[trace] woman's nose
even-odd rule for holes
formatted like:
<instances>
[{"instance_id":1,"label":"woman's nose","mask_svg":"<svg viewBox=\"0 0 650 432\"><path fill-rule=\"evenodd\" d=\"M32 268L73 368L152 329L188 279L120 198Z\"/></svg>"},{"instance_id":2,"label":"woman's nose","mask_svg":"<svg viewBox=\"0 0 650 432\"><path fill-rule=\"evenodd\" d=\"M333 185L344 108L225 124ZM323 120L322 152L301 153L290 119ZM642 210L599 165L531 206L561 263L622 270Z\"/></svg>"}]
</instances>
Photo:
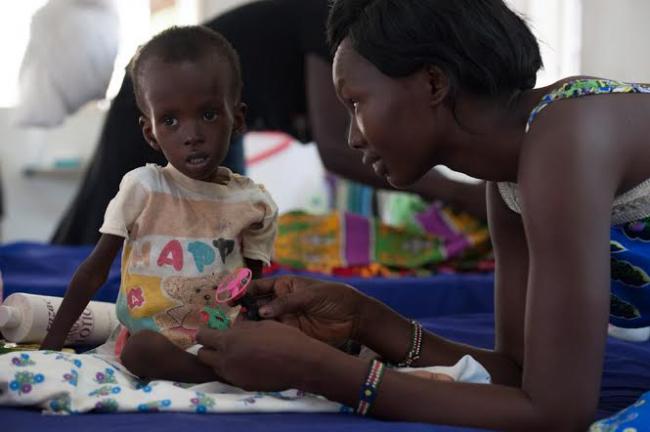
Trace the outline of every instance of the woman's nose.
<instances>
[{"instance_id":1,"label":"woman's nose","mask_svg":"<svg viewBox=\"0 0 650 432\"><path fill-rule=\"evenodd\" d=\"M348 144L352 149L359 150L365 147L365 141L363 135L360 131L357 125L355 120L353 119L350 124L348 134Z\"/></svg>"}]
</instances>

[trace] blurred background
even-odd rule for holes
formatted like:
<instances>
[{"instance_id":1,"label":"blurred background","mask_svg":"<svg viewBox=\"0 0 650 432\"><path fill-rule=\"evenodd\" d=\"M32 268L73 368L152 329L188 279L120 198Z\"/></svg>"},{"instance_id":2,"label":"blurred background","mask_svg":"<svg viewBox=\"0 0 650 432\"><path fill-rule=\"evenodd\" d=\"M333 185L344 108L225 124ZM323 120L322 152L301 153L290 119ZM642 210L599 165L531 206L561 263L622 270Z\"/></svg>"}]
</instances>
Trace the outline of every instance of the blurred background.
<instances>
[{"instance_id":1,"label":"blurred background","mask_svg":"<svg viewBox=\"0 0 650 432\"><path fill-rule=\"evenodd\" d=\"M53 67L74 64L74 55L86 41L79 29L102 29L107 38L92 43L95 70L85 72L106 76L107 86L78 109L61 116L56 113L61 107L48 100L46 93L39 90L42 81L37 74L19 85L21 65L24 77L29 71L25 57L30 38L30 28L36 13L48 4L47 0L22 0L0 2L0 51L4 56L0 70L0 176L2 180L4 216L0 225L0 242L24 240L47 242L83 178L84 170L96 146L105 114L123 79L125 67L137 46L159 31L171 25L200 23L250 0L65 0L48 3L60 9L42 19L56 41L40 56L47 56ZM647 83L650 72L650 56L644 55L650 31L646 20L650 13L650 1L640 0L509 0L513 7L526 17L541 43L545 66L539 77L538 86L545 85L565 76L586 74ZM250 176L267 186L283 211L299 207L318 212L326 207L326 192L323 186L323 167L314 146L288 142L284 135L257 133L246 135L245 146ZM21 116L20 95L40 107L45 116L39 125L27 124ZM68 18L76 3L94 4L91 15L82 16L76 33L65 32L72 27L59 19ZM66 85L82 87L84 77L69 77ZM291 182L292 177L304 179L299 182Z\"/></svg>"}]
</instances>

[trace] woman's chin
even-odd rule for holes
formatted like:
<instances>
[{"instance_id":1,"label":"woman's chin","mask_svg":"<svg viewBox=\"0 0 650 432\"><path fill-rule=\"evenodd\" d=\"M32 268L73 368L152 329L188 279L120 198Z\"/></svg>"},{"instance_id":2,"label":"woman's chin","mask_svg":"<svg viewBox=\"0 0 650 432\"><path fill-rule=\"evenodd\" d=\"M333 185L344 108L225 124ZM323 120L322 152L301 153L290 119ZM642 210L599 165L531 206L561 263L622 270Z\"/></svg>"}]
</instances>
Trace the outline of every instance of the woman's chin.
<instances>
[{"instance_id":1,"label":"woman's chin","mask_svg":"<svg viewBox=\"0 0 650 432\"><path fill-rule=\"evenodd\" d=\"M398 176L394 176L389 174L385 176L386 181L393 187L396 189L405 189L412 185L416 181L406 181Z\"/></svg>"}]
</instances>

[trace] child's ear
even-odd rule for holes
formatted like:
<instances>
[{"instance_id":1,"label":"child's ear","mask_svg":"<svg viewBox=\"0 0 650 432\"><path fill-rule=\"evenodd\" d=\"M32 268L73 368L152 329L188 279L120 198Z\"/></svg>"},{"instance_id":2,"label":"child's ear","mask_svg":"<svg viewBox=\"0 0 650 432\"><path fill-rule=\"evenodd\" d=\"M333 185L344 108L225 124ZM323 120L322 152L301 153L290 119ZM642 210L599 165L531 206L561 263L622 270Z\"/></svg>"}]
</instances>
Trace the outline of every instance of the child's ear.
<instances>
[{"instance_id":1,"label":"child's ear","mask_svg":"<svg viewBox=\"0 0 650 432\"><path fill-rule=\"evenodd\" d=\"M449 77L442 69L436 66L430 66L426 68L427 77L430 93L430 103L432 107L438 105L447 99L450 89Z\"/></svg>"},{"instance_id":2,"label":"child's ear","mask_svg":"<svg viewBox=\"0 0 650 432\"><path fill-rule=\"evenodd\" d=\"M242 134L246 132L245 116L247 109L247 104L239 102L235 107L233 129L233 133L237 133Z\"/></svg>"},{"instance_id":3,"label":"child's ear","mask_svg":"<svg viewBox=\"0 0 650 432\"><path fill-rule=\"evenodd\" d=\"M157 142L153 133L151 122L148 117L144 116L139 116L139 124L142 130L143 135L146 141L150 147L157 151L160 151L160 148Z\"/></svg>"}]
</instances>

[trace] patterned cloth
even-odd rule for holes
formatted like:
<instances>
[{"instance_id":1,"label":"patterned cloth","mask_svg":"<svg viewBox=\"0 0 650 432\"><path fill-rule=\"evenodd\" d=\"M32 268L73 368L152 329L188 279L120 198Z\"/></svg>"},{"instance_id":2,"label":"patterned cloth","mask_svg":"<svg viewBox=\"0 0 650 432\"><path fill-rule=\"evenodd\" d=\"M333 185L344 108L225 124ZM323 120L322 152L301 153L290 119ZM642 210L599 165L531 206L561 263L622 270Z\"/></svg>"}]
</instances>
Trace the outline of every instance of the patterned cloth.
<instances>
[{"instance_id":1,"label":"patterned cloth","mask_svg":"<svg viewBox=\"0 0 650 432\"><path fill-rule=\"evenodd\" d=\"M540 112L554 102L560 100L592 95L620 93L650 93L650 86L645 84L627 83L612 80L596 79L577 79L568 82L544 96L540 102L531 112L529 116L526 128L526 133L535 119Z\"/></svg>"},{"instance_id":2,"label":"patterned cloth","mask_svg":"<svg viewBox=\"0 0 650 432\"><path fill-rule=\"evenodd\" d=\"M611 254L611 295L610 322L618 327L633 328L650 326L650 268L650 217L641 220L615 226L611 228L610 250Z\"/></svg>"},{"instance_id":3,"label":"patterned cloth","mask_svg":"<svg viewBox=\"0 0 650 432\"><path fill-rule=\"evenodd\" d=\"M223 185L190 179L171 165L165 167L149 164L126 174L121 182L119 192L108 206L100 232L125 238L122 259L122 277L117 303L117 317L131 334L144 329L160 332L181 348L186 348L194 344L194 335L201 324L200 313L204 306L215 306L214 288L225 275L244 265L244 257L269 263L277 228L277 207L266 190L246 177L235 174L225 167L219 167L219 174L224 180Z\"/></svg>"},{"instance_id":4,"label":"patterned cloth","mask_svg":"<svg viewBox=\"0 0 650 432\"><path fill-rule=\"evenodd\" d=\"M0 405L8 406L39 407L48 413L67 414L90 412L154 412L161 411L211 413L262 412L351 412L350 408L318 396L295 390L276 392L247 392L234 387L216 382L195 385L159 380L148 382L141 381L118 363L98 354L72 354L50 351L19 352L0 355ZM491 377L484 368L470 356L465 356L452 366L411 369L405 367L404 371L418 370L446 374L456 381L488 384Z\"/></svg>"},{"instance_id":5,"label":"patterned cloth","mask_svg":"<svg viewBox=\"0 0 650 432\"><path fill-rule=\"evenodd\" d=\"M432 205L423 212L414 215L413 224L418 224L418 229L399 228L383 224L376 219L345 212L337 212L324 215L313 215L302 212L291 212L280 216L274 259L280 264L294 269L336 274L371 276L381 275L385 276L422 271L431 272L436 266L473 251L482 256L486 256L489 246L487 229L477 221L467 216L454 213L448 209Z\"/></svg>"},{"instance_id":6,"label":"patterned cloth","mask_svg":"<svg viewBox=\"0 0 650 432\"><path fill-rule=\"evenodd\" d=\"M595 423L590 427L589 432L641 432L650 431L650 392L643 394L636 403L613 416Z\"/></svg>"}]
</instances>

